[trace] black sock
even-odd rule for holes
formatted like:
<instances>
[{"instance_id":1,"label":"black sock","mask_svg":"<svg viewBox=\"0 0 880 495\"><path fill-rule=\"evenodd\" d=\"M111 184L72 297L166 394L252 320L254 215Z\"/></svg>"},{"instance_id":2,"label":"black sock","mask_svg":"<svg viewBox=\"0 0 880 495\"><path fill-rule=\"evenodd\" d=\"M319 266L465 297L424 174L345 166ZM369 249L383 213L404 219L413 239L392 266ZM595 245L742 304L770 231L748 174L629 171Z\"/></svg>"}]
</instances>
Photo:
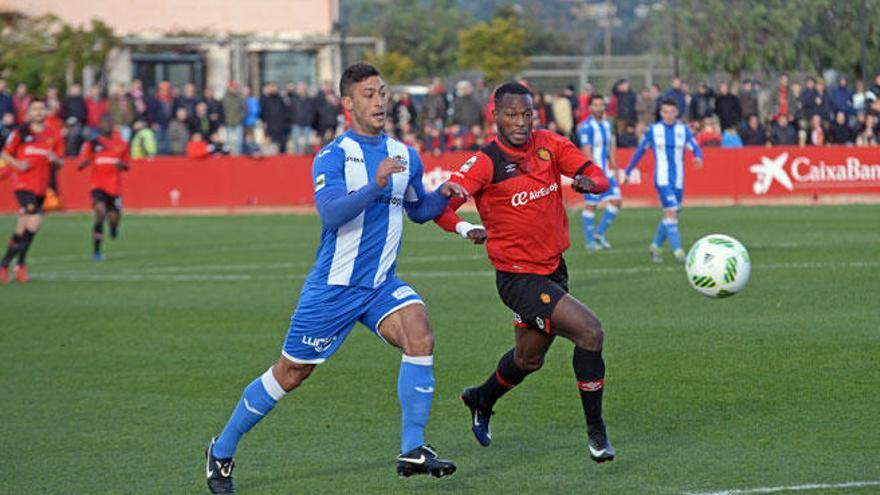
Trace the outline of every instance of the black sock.
<instances>
[{"instance_id":1,"label":"black sock","mask_svg":"<svg viewBox=\"0 0 880 495\"><path fill-rule=\"evenodd\" d=\"M99 223L95 223L93 230L94 254L99 254L102 240L103 236L103 222Z\"/></svg>"},{"instance_id":2,"label":"black sock","mask_svg":"<svg viewBox=\"0 0 880 495\"><path fill-rule=\"evenodd\" d=\"M600 351L589 351L575 346L573 361L573 366L576 377L588 428L602 423L602 398L604 387L605 365Z\"/></svg>"},{"instance_id":3,"label":"black sock","mask_svg":"<svg viewBox=\"0 0 880 495\"><path fill-rule=\"evenodd\" d=\"M36 233L26 229L22 235L19 251L18 249L18 265L21 266L26 264L25 260L26 256L36 234Z\"/></svg>"},{"instance_id":4,"label":"black sock","mask_svg":"<svg viewBox=\"0 0 880 495\"><path fill-rule=\"evenodd\" d=\"M512 348L500 359L497 367L484 384L480 386L481 398L484 407L491 408L498 399L514 387L520 384L531 371L527 371L520 368L514 363L514 351Z\"/></svg>"},{"instance_id":5,"label":"black sock","mask_svg":"<svg viewBox=\"0 0 880 495\"><path fill-rule=\"evenodd\" d=\"M14 233L10 239L7 250L3 258L0 262L0 266L7 267L15 256L20 248L21 244L22 237L18 234Z\"/></svg>"}]
</instances>

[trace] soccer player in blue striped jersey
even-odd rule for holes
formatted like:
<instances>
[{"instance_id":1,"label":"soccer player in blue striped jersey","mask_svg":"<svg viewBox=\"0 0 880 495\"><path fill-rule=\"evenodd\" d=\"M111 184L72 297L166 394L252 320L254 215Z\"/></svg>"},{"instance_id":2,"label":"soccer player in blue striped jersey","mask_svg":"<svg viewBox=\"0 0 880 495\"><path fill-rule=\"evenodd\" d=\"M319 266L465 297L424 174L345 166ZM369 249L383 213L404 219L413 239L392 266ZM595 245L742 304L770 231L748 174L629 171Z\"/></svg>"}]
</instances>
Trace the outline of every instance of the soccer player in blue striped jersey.
<instances>
[{"instance_id":1,"label":"soccer player in blue striped jersey","mask_svg":"<svg viewBox=\"0 0 880 495\"><path fill-rule=\"evenodd\" d=\"M247 386L222 433L210 442L207 451L207 482L212 493L233 493L232 457L243 434L266 416L281 398L294 389L337 350L358 321L380 338L403 352L398 378L397 393L402 413L402 438L397 464L398 475L429 474L439 478L454 473L454 463L441 459L423 438L434 392L433 361L433 334L421 296L395 275L404 213L419 224L441 214L451 196L468 197L462 185L447 182L432 193L426 193L422 182L422 162L416 151L383 133L387 110L387 89L377 68L361 62L345 69L339 86L343 105L352 114L352 127L319 152L313 163L314 198L322 224L321 239L314 267L305 282L277 363Z\"/></svg>"},{"instance_id":2,"label":"soccer player in blue striped jersey","mask_svg":"<svg viewBox=\"0 0 880 495\"><path fill-rule=\"evenodd\" d=\"M615 154L616 148L614 142L610 123L605 117L606 104L603 95L593 94L590 99L590 115L578 128L578 140L582 150L585 155L592 158L593 162L604 171L610 182L610 188L598 195L589 193L584 194L585 205L582 214L582 219L585 237L585 246L588 250L609 249L611 246L606 237L606 232L616 218L622 203L622 197L620 188L615 177L617 173L617 166ZM605 202L605 209L598 227L594 228L596 208L599 204Z\"/></svg>"},{"instance_id":3,"label":"soccer player in blue striped jersey","mask_svg":"<svg viewBox=\"0 0 880 495\"><path fill-rule=\"evenodd\" d=\"M658 225L653 242L649 247L651 257L654 262L662 262L661 246L668 239L676 260L683 262L685 258L680 239L678 218L683 198L684 180L684 151L689 148L694 155L696 168L702 167L703 155L690 130L686 125L678 120L678 105L674 99L664 99L660 106L661 121L649 127L627 168L624 183L628 180L630 174L649 147L652 148L655 156L655 171L654 176L655 186L664 212Z\"/></svg>"}]
</instances>

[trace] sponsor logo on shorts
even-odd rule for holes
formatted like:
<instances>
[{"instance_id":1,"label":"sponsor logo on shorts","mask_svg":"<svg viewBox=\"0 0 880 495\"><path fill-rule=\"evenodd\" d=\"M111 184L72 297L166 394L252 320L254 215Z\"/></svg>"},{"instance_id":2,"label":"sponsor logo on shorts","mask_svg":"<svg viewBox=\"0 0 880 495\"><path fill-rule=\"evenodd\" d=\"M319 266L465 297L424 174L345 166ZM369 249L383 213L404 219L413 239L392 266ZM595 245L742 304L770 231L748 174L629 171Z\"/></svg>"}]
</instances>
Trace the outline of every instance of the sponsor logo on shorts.
<instances>
[{"instance_id":1,"label":"sponsor logo on shorts","mask_svg":"<svg viewBox=\"0 0 880 495\"><path fill-rule=\"evenodd\" d=\"M535 321L538 328L544 331L546 326L544 320L540 317L536 317Z\"/></svg>"},{"instance_id":2,"label":"sponsor logo on shorts","mask_svg":"<svg viewBox=\"0 0 880 495\"><path fill-rule=\"evenodd\" d=\"M545 304L549 304L551 301L551 297L549 294L545 293L541 293L540 298L541 301Z\"/></svg>"},{"instance_id":3,"label":"sponsor logo on shorts","mask_svg":"<svg viewBox=\"0 0 880 495\"><path fill-rule=\"evenodd\" d=\"M337 336L330 337L326 338L318 338L306 336L303 336L302 343L307 346L314 348L315 352L321 353L328 349L337 338Z\"/></svg>"},{"instance_id":4,"label":"sponsor logo on shorts","mask_svg":"<svg viewBox=\"0 0 880 495\"><path fill-rule=\"evenodd\" d=\"M407 297L417 295L415 291L411 287L407 286L402 286L395 290L391 295L396 299L401 300Z\"/></svg>"}]
</instances>

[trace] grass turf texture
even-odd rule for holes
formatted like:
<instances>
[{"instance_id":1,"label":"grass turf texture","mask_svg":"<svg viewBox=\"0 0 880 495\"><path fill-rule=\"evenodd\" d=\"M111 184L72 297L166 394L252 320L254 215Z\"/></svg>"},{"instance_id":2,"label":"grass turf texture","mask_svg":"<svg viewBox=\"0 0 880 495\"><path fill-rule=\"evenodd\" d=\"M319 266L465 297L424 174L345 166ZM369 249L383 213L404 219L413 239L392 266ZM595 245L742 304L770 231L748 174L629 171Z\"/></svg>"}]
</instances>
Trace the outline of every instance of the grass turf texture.
<instances>
[{"instance_id":1,"label":"grass turf texture","mask_svg":"<svg viewBox=\"0 0 880 495\"><path fill-rule=\"evenodd\" d=\"M407 493L498 492L664 494L739 488L880 479L877 386L880 381L880 308L879 206L686 208L681 224L686 245L707 233L723 232L739 239L749 248L753 264L751 280L743 293L726 300L709 300L689 288L682 267L673 263L651 265L646 249L658 220L658 210L627 209L609 233L613 251L587 254L582 248L580 214L571 214L573 247L567 253L572 293L597 311L606 328L607 387L604 412L620 459L601 467L588 460L583 416L571 369L571 343L561 340L551 349L544 368L497 404L492 447L482 449L472 437L466 412L458 396L463 387L483 381L513 341L510 311L499 302L486 252L434 227L407 223L398 271L426 300L436 332L435 370L437 385L427 439L460 467L453 479L396 479L393 461L399 445L399 411L395 394L399 354L358 326L337 354L245 437L236 456L236 477L240 493ZM30 257L31 284L0 287L0 493L205 493L203 447L221 429L244 387L276 360L299 290L312 261L320 227L315 216L125 217L120 241L105 241L106 261L90 261L90 216L48 216ZM13 217L0 217L0 233L12 231Z\"/></svg>"}]
</instances>

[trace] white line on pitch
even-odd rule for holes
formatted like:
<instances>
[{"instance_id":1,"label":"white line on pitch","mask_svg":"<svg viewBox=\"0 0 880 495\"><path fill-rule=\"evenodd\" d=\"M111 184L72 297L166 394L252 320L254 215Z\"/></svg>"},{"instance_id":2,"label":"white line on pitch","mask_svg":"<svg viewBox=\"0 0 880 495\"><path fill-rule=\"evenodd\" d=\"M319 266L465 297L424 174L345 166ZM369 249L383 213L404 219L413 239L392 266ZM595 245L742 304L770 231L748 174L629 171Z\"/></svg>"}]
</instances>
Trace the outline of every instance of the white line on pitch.
<instances>
[{"instance_id":1,"label":"white line on pitch","mask_svg":"<svg viewBox=\"0 0 880 495\"><path fill-rule=\"evenodd\" d=\"M175 274L153 273L97 273L75 272L37 272L32 274L32 278L45 280L68 281L237 281L270 280L304 280L307 273L271 274L228 274L206 273ZM753 271L768 270L807 269L859 269L880 267L880 262L852 261L854 262L814 262L759 264L753 266ZM610 268L576 269L570 270L569 274L586 276L595 275L651 273L660 272L674 272L683 271L683 267L679 265L672 266L649 266ZM403 271L398 274L404 278L445 278L492 277L496 272L489 270L473 271Z\"/></svg>"},{"instance_id":2,"label":"white line on pitch","mask_svg":"<svg viewBox=\"0 0 880 495\"><path fill-rule=\"evenodd\" d=\"M774 493L791 491L830 490L852 488L861 488L875 486L880 486L880 480L874 480L870 481L860 481L830 484L824 483L808 484L788 486L763 487L744 489L737 489L706 492L684 492L688 495L735 495L758 494Z\"/></svg>"}]
</instances>

